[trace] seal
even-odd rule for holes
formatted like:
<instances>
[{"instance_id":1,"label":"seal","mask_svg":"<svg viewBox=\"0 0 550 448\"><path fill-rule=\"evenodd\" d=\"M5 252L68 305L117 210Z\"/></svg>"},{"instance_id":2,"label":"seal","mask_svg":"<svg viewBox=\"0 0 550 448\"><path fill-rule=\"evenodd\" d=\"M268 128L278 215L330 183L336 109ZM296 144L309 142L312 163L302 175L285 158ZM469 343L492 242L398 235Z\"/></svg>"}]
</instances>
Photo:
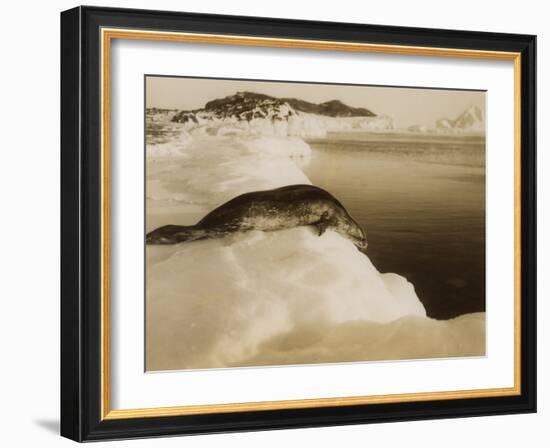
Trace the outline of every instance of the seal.
<instances>
[{"instance_id":1,"label":"seal","mask_svg":"<svg viewBox=\"0 0 550 448\"><path fill-rule=\"evenodd\" d=\"M235 232L244 232L253 230L274 231L302 226L316 226L319 237L328 229L334 230L353 242L360 251L364 252L367 247L366 235L363 229L351 216L340 202L327 191L312 185L291 185L280 188L246 193L234 198L213 210L193 226L165 225L148 233L145 240L149 244L174 244L214 238L220 238Z\"/></svg>"}]
</instances>

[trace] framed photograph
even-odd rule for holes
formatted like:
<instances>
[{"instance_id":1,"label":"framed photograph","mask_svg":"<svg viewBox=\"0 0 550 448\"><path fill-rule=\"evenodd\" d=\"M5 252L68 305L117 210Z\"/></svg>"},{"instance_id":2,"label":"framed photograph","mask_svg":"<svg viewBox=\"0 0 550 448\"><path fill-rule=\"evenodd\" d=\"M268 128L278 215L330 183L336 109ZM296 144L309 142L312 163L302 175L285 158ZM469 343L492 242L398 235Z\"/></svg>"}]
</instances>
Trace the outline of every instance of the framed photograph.
<instances>
[{"instance_id":1,"label":"framed photograph","mask_svg":"<svg viewBox=\"0 0 550 448\"><path fill-rule=\"evenodd\" d=\"M536 412L535 36L88 7L79 7L61 13L62 326L61 331L61 435L81 441Z\"/></svg>"}]
</instances>

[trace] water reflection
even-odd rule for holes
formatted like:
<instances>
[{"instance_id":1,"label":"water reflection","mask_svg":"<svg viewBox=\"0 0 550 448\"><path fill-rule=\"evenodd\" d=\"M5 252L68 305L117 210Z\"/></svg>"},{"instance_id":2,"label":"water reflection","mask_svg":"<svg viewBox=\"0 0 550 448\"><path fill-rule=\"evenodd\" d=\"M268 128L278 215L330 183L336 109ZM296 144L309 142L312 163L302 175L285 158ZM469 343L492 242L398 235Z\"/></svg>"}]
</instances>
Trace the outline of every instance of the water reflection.
<instances>
[{"instance_id":1,"label":"water reflection","mask_svg":"<svg viewBox=\"0 0 550 448\"><path fill-rule=\"evenodd\" d=\"M414 285L430 316L445 319L467 313L485 310L485 152L484 139L480 137L413 135L379 135L352 133L329 134L328 138L307 141L314 150L310 162L302 168L313 183L330 191L345 205L356 220L366 228L369 241L369 257L382 272L395 272L408 278Z\"/></svg>"}]
</instances>

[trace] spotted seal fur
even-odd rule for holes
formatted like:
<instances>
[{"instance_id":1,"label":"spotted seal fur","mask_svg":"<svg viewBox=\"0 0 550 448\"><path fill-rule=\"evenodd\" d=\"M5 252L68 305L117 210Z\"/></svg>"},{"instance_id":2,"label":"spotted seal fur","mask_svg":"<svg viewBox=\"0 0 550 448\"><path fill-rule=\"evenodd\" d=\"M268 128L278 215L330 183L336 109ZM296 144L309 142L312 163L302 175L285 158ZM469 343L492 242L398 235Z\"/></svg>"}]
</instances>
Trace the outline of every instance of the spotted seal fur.
<instances>
[{"instance_id":1,"label":"spotted seal fur","mask_svg":"<svg viewBox=\"0 0 550 448\"><path fill-rule=\"evenodd\" d=\"M245 193L230 200L210 212L195 225L188 226L174 225L165 225L148 233L145 240L149 244L174 244L212 238L220 238L235 232L244 232L252 230L273 231L311 225L317 227L319 237L328 229L334 230L353 242L360 251L365 252L367 245L365 232L338 200L327 191L312 185L291 185L269 190Z\"/></svg>"}]
</instances>

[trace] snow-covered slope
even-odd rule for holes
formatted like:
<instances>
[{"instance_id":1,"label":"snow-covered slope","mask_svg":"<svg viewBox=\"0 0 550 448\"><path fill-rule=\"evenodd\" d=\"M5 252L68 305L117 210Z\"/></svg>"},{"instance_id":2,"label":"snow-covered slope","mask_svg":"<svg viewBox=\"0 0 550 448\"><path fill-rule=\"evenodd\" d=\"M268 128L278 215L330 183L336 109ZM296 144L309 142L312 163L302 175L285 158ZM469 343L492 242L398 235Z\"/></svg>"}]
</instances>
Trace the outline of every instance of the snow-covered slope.
<instances>
[{"instance_id":1,"label":"snow-covered slope","mask_svg":"<svg viewBox=\"0 0 550 448\"><path fill-rule=\"evenodd\" d=\"M289 136L324 136L327 131L352 129L379 130L393 129L393 120L389 117L379 117L367 109L350 107L337 100L316 104L292 98L278 98L250 92L238 92L234 95L208 102L204 108L191 111L181 111L173 116L172 121L183 124L185 129L192 134L226 135L235 134Z\"/></svg>"}]
</instances>

